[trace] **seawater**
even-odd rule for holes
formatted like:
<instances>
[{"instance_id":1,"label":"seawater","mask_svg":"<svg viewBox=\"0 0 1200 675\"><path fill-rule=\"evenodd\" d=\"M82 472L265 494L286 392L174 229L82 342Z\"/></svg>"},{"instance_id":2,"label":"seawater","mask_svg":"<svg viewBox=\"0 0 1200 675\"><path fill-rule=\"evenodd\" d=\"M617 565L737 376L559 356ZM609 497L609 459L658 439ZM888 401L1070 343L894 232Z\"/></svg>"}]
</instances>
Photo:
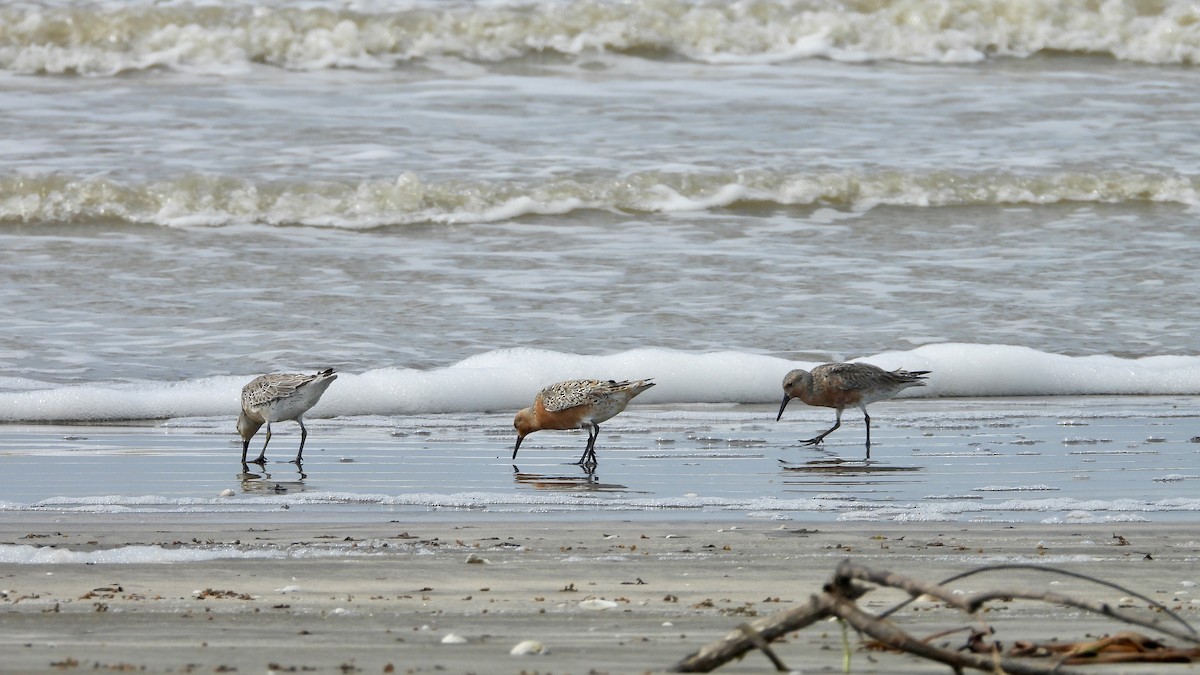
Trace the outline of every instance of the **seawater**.
<instances>
[{"instance_id":1,"label":"seawater","mask_svg":"<svg viewBox=\"0 0 1200 675\"><path fill-rule=\"evenodd\" d=\"M261 372L336 367L342 375L310 417L314 423L388 429L422 414L474 434L507 433L511 414L545 384L570 377L655 377L659 384L638 403L667 411L693 405L766 405L778 399L786 370L839 359L934 371L928 386L905 397L991 401L998 396L1168 396L1185 415L1200 392L1200 281L1195 272L1200 151L1190 131L1200 114L1200 20L1185 2L809 2L798 0L608 2L603 0L436 2L422 0L178 2L33 0L0 6L0 420L8 425L166 420L225 458L239 387ZM165 450L130 456L64 440L65 432L8 444L6 470L33 456L32 479L45 478L39 447L65 448L98 464L55 488L68 501L106 497L86 476L117 461L131 482L118 501L151 496ZM1190 435L1180 422L1175 455L1137 454L1157 476L1181 475ZM206 501L227 478L225 470L181 495ZM440 487L468 444L445 453L430 482ZM425 489L392 484L372 506ZM777 478L774 467L746 479L745 490ZM1139 435L1158 418L1143 409L1132 427ZM653 453L657 440L636 435L635 453ZM777 450L792 442L772 434L754 438ZM13 502L29 506L57 496L39 493ZM958 494L955 479L936 493ZM722 424L754 424L735 415Z\"/></svg>"},{"instance_id":2,"label":"seawater","mask_svg":"<svg viewBox=\"0 0 1200 675\"><path fill-rule=\"evenodd\" d=\"M6 425L0 429L0 454L8 479L0 510L16 514L46 512L69 518L100 514L143 514L146 518L179 516L252 523L268 520L356 522L498 519L698 519L785 526L793 522L871 522L890 529L912 522L1045 524L1187 522L1199 512L1195 397L1056 397L973 399L913 399L872 405L872 451L867 457L861 414L848 410L841 427L816 449L799 442L832 425L833 411L793 406L776 422L777 404L636 405L604 425L597 443L598 467L592 471L573 465L587 440L580 432L540 432L527 438L514 459L511 413L363 415L311 420L302 467L292 463L299 437L295 424L277 423L265 465L238 465L239 441L228 418L179 418L159 423L93 425Z\"/></svg>"}]
</instances>

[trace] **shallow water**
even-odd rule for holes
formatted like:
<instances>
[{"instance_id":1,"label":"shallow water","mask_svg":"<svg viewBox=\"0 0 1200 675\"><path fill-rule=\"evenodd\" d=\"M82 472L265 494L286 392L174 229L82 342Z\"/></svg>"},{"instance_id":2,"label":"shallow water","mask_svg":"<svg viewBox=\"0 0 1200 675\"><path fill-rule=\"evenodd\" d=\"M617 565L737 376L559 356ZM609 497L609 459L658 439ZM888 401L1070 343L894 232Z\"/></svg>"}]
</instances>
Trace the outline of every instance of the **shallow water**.
<instances>
[{"instance_id":1,"label":"shallow water","mask_svg":"<svg viewBox=\"0 0 1200 675\"><path fill-rule=\"evenodd\" d=\"M0 386L0 467L7 477L2 508L61 512L130 511L264 519L285 508L322 518L519 517L714 517L805 520L1071 522L1194 517L1194 424L1200 387L1197 146L1191 132L1200 113L1200 25L1189 2L812 2L797 0L608 2L341 0L202 2L22 0L0 9ZM933 372L923 397L876 405L873 462L865 465L856 410L822 450L796 444L832 423L832 410L790 410L783 423L772 423L781 378L790 368L850 358ZM233 426L239 387L263 372L331 367L342 375L313 413L305 476L286 462L298 435L280 424L266 471L240 477ZM604 428L594 477L569 464L581 453L582 435L544 432L530 439L513 469L511 415L543 385L573 377L657 378L658 386ZM1060 394L1044 399L935 398ZM113 426L53 426L152 419Z\"/></svg>"},{"instance_id":2,"label":"shallow water","mask_svg":"<svg viewBox=\"0 0 1200 675\"><path fill-rule=\"evenodd\" d=\"M311 421L302 474L291 462L299 437L293 424L276 424L265 467L239 472L239 443L228 418L191 418L150 425L68 426L6 426L0 429L0 453L8 478L3 509L20 511L188 513L218 518L288 510L317 518L372 522L382 518L488 518L498 513L533 518L710 518L897 523L915 521L1072 523L1193 519L1200 506L1195 496L1197 404L1195 397L1050 398L915 400L874 404L872 459L865 460L862 419L853 411L821 449L802 446L797 441L832 425L832 411L795 408L776 424L773 406L636 406L605 425L598 444L599 466L592 474L570 463L580 456L585 439L579 432L540 432L528 438L515 462L511 460L511 415L428 415L408 417L353 417Z\"/></svg>"}]
</instances>

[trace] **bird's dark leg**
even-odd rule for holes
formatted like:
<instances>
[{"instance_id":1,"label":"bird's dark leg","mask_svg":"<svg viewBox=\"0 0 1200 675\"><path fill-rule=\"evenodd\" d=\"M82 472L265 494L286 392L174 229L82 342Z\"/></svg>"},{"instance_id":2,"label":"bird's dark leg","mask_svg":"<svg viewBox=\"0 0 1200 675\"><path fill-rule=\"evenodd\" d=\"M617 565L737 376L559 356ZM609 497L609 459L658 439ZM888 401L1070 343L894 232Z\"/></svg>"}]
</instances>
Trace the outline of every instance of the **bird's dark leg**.
<instances>
[{"instance_id":1,"label":"bird's dark leg","mask_svg":"<svg viewBox=\"0 0 1200 675\"><path fill-rule=\"evenodd\" d=\"M266 432L266 438L260 455L253 461L256 463L261 464L265 464L265 452L272 435L270 423L268 421Z\"/></svg>"},{"instance_id":2,"label":"bird's dark leg","mask_svg":"<svg viewBox=\"0 0 1200 675\"><path fill-rule=\"evenodd\" d=\"M599 426L593 423L588 429L588 441L583 454L577 464L582 466L589 465L594 466L597 462L594 449L594 446L599 434Z\"/></svg>"},{"instance_id":3,"label":"bird's dark leg","mask_svg":"<svg viewBox=\"0 0 1200 675\"><path fill-rule=\"evenodd\" d=\"M593 425L594 431L589 448L589 466L595 467L598 463L595 451L595 445L600 432L600 427L597 425Z\"/></svg>"},{"instance_id":4,"label":"bird's dark leg","mask_svg":"<svg viewBox=\"0 0 1200 675\"><path fill-rule=\"evenodd\" d=\"M302 454L307 434L306 428L301 418L297 418L297 422L299 423L302 433L301 437L301 441L297 455L293 463L300 465L302 461Z\"/></svg>"},{"instance_id":5,"label":"bird's dark leg","mask_svg":"<svg viewBox=\"0 0 1200 675\"><path fill-rule=\"evenodd\" d=\"M803 444L808 445L816 445L822 442L825 437L840 427L840 420L842 413L842 409L836 409L836 417L835 424L829 429L815 437L810 439L799 441Z\"/></svg>"},{"instance_id":6,"label":"bird's dark leg","mask_svg":"<svg viewBox=\"0 0 1200 675\"><path fill-rule=\"evenodd\" d=\"M866 428L866 458L870 459L870 450L871 446L870 433L870 417L865 406L862 406Z\"/></svg>"},{"instance_id":7,"label":"bird's dark leg","mask_svg":"<svg viewBox=\"0 0 1200 675\"><path fill-rule=\"evenodd\" d=\"M247 462L246 460L248 449L249 439L244 439L243 444L242 463L245 468Z\"/></svg>"}]
</instances>

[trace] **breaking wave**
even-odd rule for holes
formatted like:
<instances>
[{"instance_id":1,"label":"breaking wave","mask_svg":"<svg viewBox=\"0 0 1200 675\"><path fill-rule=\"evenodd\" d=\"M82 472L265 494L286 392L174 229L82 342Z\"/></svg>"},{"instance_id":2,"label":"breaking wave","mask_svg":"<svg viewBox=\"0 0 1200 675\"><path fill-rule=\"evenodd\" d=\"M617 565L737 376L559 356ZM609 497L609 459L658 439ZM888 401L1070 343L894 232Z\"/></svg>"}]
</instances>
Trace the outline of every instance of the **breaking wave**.
<instances>
[{"instance_id":1,"label":"breaking wave","mask_svg":"<svg viewBox=\"0 0 1200 675\"><path fill-rule=\"evenodd\" d=\"M222 72L258 64L293 70L384 69L419 60L443 58L496 62L545 54L578 55L607 52L646 58L681 58L710 64L775 62L815 57L846 61L891 60L927 63L972 63L990 58L1062 53L1096 55L1145 64L1190 64L1200 62L1200 8L1189 2L1136 3L1041 0L741 0L654 0L634 3L609 0L584 0L453 3L371 1L284 3L267 1L219 3L151 2L68 4L44 0L0 7L0 69L26 74L74 74L101 76L151 69Z\"/></svg>"},{"instance_id":2,"label":"breaking wave","mask_svg":"<svg viewBox=\"0 0 1200 675\"><path fill-rule=\"evenodd\" d=\"M123 181L115 178L77 177L56 174L0 176L0 223L60 223L117 222L171 226L217 226L235 224L300 225L349 228L363 228L420 223L468 223L504 221L528 215L562 214L589 209L630 213L693 211L771 206L786 207L828 206L862 212L878 206L943 207L986 205L1036 205L1075 202L1119 203L1158 202L1193 206L1200 203L1200 179L1196 176L1134 171L1064 172L1041 175L896 171L892 172L833 171L796 173L757 171L699 174L644 172L623 176L581 175L542 182L431 182L409 172L390 180L258 182L249 179L195 175L156 181Z\"/></svg>"},{"instance_id":3,"label":"breaking wave","mask_svg":"<svg viewBox=\"0 0 1200 675\"><path fill-rule=\"evenodd\" d=\"M625 379L654 377L658 385L638 398L639 404L778 403L782 377L792 368L810 368L817 364L733 351L700 353L658 348L641 348L608 355L588 355L519 348L488 351L442 368L426 370L399 367L374 369L358 374L344 371L308 417L481 412L516 409L525 405L547 383L571 378L596 377ZM1073 357L1009 345L947 343L926 345L910 351L877 354L862 359L885 368L932 370L927 386L904 391L901 396L985 397L992 396L1135 395L1195 395L1200 393L1200 357L1162 355L1130 360L1108 355ZM137 382L70 385L0 380L0 407L0 422L34 421L45 422L154 419L229 415L236 410L239 389L256 374L217 376L177 382Z\"/></svg>"}]
</instances>

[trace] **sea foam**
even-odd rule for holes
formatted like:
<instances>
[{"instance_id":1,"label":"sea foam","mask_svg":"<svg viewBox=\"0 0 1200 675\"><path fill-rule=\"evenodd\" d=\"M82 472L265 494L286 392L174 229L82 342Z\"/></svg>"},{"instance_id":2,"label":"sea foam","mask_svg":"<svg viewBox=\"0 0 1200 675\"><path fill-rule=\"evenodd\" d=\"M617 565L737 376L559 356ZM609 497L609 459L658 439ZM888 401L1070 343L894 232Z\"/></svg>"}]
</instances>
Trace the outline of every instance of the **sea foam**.
<instances>
[{"instance_id":1,"label":"sea foam","mask_svg":"<svg viewBox=\"0 0 1200 675\"><path fill-rule=\"evenodd\" d=\"M543 385L571 378L633 379L654 377L658 385L638 398L636 403L664 405L702 403L775 403L781 398L781 378L792 368L812 368L816 363L734 351L702 353L647 347L606 355L578 354L515 347L478 354L446 367L424 370L399 367L379 368L360 373L343 372L308 417L509 411L527 405ZM907 389L901 396L979 397L1000 396L1121 395L1192 395L1200 393L1200 356L1155 356L1136 359L1099 355L1077 357L1048 353L1020 346L946 343L926 345L909 351L887 352L858 358L885 368L933 371L926 387ZM0 392L0 422L98 421L236 415L240 388L258 373L235 376L206 377L176 382L151 381L40 386L23 379L18 390Z\"/></svg>"},{"instance_id":2,"label":"sea foam","mask_svg":"<svg viewBox=\"0 0 1200 675\"><path fill-rule=\"evenodd\" d=\"M10 504L6 511L51 510L66 512L133 513L189 512L198 513L257 513L282 508L365 506L376 508L527 514L531 513L672 512L673 517L720 512L743 512L761 517L809 514L836 514L837 520L951 522L965 515L1063 514L1088 513L1104 519L1145 519L1147 515L1188 514L1200 512L1200 498L1133 499L1129 498L1087 499L1068 497L1011 499L994 501L960 498L932 502L821 495L806 498L685 496L653 497L614 494L600 500L590 493L470 492L418 492L394 494L328 492L307 492L285 495L241 497L236 508L231 511L227 500L211 499L207 509L188 500L166 497L59 497L28 505ZM308 544L280 548L224 545L178 548L139 546L108 551L78 552L58 548L0 544L0 563L95 563L182 562L230 558L311 558L344 554L375 555L386 552L377 547L349 547ZM420 549L393 547L390 552L423 553Z\"/></svg>"},{"instance_id":3,"label":"sea foam","mask_svg":"<svg viewBox=\"0 0 1200 675\"><path fill-rule=\"evenodd\" d=\"M661 0L635 3L606 0L513 1L473 3L400 2L216 3L164 3L147 0L65 6L46 0L22 2L0 9L0 68L22 73L104 76L155 68L224 73L261 64L292 70L393 68L420 59L454 58L479 62L495 62L549 53L573 56L605 52L647 58L662 54L703 63L768 63L817 57L853 62L882 59L929 63L972 63L995 57L1022 58L1041 53L1105 54L1118 59L1147 63L1196 63L1200 58L1195 8L1188 2L1137 3L1034 0L1016 3L999 0L885 0L870 3L761 0L734 3L699 0Z\"/></svg>"},{"instance_id":4,"label":"sea foam","mask_svg":"<svg viewBox=\"0 0 1200 675\"><path fill-rule=\"evenodd\" d=\"M327 181L259 181L237 178L190 175L145 181L61 174L0 174L0 222L122 222L173 227L223 226L249 223L362 229L421 223L458 224L508 221L530 215L565 214L583 210L665 213L714 210L766 203L789 207L827 206L861 212L883 206L942 207L989 205L1036 205L1066 203L1167 203L1200 206L1200 180L1196 176L1137 170L1085 170L1027 174L982 169L971 172L853 171L849 170L694 172L645 171L622 175L584 173L534 181L436 181L408 172L391 179Z\"/></svg>"},{"instance_id":5,"label":"sea foam","mask_svg":"<svg viewBox=\"0 0 1200 675\"><path fill-rule=\"evenodd\" d=\"M367 549L357 550L346 547L297 546L287 547L212 545L173 547L146 545L133 545L93 550L74 550L62 547L0 544L0 564L35 564L40 565L73 564L101 565L114 564L152 564L202 562L217 560L277 560L293 558L305 558L342 557L372 554Z\"/></svg>"}]
</instances>

